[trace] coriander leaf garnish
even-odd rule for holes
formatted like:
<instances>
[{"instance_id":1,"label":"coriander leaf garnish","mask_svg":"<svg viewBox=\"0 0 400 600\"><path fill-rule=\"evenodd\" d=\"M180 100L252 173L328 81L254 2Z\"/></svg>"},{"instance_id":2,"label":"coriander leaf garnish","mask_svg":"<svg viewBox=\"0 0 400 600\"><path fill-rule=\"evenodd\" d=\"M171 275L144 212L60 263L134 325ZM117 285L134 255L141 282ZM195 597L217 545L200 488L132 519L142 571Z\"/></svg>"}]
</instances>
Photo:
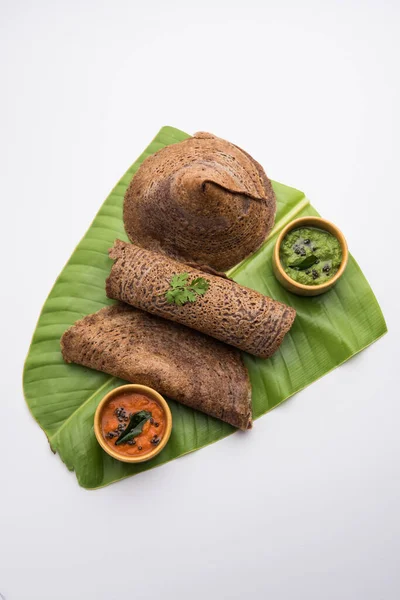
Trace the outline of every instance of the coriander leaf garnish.
<instances>
[{"instance_id":1,"label":"coriander leaf garnish","mask_svg":"<svg viewBox=\"0 0 400 600\"><path fill-rule=\"evenodd\" d=\"M189 275L188 273L183 273L179 274L175 274L172 278L170 284L172 288L178 288L176 287L186 286Z\"/></svg>"},{"instance_id":2,"label":"coriander leaf garnish","mask_svg":"<svg viewBox=\"0 0 400 600\"><path fill-rule=\"evenodd\" d=\"M170 288L165 293L165 298L168 304L177 304L179 307L189 302L195 302L199 296L204 295L209 288L209 282L202 277L198 277L189 282L189 274L185 272L180 274L175 274L170 281Z\"/></svg>"},{"instance_id":3,"label":"coriander leaf garnish","mask_svg":"<svg viewBox=\"0 0 400 600\"><path fill-rule=\"evenodd\" d=\"M208 290L209 286L209 282L203 278L199 277L194 279L191 283L191 289L200 295L204 295L207 290Z\"/></svg>"}]
</instances>

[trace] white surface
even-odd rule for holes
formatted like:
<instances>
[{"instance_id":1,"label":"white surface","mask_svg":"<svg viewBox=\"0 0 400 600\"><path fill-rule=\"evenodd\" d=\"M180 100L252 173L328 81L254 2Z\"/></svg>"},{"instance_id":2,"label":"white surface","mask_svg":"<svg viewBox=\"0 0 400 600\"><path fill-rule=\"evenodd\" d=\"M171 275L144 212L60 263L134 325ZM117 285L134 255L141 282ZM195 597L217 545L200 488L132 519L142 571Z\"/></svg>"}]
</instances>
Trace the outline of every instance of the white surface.
<instances>
[{"instance_id":1,"label":"white surface","mask_svg":"<svg viewBox=\"0 0 400 600\"><path fill-rule=\"evenodd\" d=\"M0 525L0 592L9 600L113 600L117 598L222 599L258 598L323 600L398 600L400 592L399 373L399 263L386 260L392 251L399 255L399 104L400 5L397 1L297 2L235 2L200 1L26 2L0 1L0 135L2 268L1 272ZM207 130L233 141L256 156L272 178L305 190L319 211L341 227L382 306L390 331L384 339L257 422L250 435L237 435L165 466L95 492L84 491L48 446L45 437L25 407L21 389L21 370L39 311L56 277L110 189L164 123L189 131Z\"/></svg>"}]
</instances>

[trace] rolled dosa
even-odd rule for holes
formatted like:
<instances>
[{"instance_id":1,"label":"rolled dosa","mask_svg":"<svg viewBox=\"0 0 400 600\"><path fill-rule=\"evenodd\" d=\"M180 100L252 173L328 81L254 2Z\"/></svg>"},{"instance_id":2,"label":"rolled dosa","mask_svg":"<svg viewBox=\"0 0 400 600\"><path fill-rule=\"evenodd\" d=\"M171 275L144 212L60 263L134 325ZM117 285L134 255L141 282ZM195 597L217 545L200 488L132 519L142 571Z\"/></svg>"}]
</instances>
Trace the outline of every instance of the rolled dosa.
<instances>
[{"instance_id":1,"label":"rolled dosa","mask_svg":"<svg viewBox=\"0 0 400 600\"><path fill-rule=\"evenodd\" d=\"M132 382L151 386L162 394L190 407L222 420L240 429L251 428L251 388L248 374L238 351L200 333L178 324L172 323L126 305L119 305L105 308L80 320L65 332L61 339L61 347L64 360L86 366Z\"/></svg>"},{"instance_id":2,"label":"rolled dosa","mask_svg":"<svg viewBox=\"0 0 400 600\"><path fill-rule=\"evenodd\" d=\"M183 324L256 356L268 358L276 351L293 322L296 314L294 309L223 277L204 272L166 256L140 247L117 240L108 255L115 261L106 283L107 296L127 303L138 308L169 320ZM200 277L205 278L209 283L209 290L194 302L188 302L182 306L167 303L165 293L173 276L182 273L189 273L189 280Z\"/></svg>"},{"instance_id":3,"label":"rolled dosa","mask_svg":"<svg viewBox=\"0 0 400 600\"><path fill-rule=\"evenodd\" d=\"M276 209L276 201L271 183L260 164L244 151L233 144L209 133L200 132L188 139L166 147L147 158L134 176L126 193L124 203L124 225L129 238L132 242L145 248L161 252L184 261L193 261L224 271L237 264L260 246L273 226Z\"/></svg>"}]
</instances>

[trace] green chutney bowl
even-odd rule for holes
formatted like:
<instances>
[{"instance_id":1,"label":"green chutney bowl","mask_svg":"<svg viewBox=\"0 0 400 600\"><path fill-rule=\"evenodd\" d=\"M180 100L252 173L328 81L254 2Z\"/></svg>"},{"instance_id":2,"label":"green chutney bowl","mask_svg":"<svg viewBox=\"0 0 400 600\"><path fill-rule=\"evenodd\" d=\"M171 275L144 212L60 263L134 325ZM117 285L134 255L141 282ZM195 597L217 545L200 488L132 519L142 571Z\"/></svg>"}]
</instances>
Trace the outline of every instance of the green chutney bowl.
<instances>
[{"instance_id":1,"label":"green chutney bowl","mask_svg":"<svg viewBox=\"0 0 400 600\"><path fill-rule=\"evenodd\" d=\"M344 273L348 262L348 248L346 240L344 236L337 226L327 220L320 217L306 216L291 221L281 232L276 242L272 258L274 275L284 288L293 293L302 296L316 296L324 293L332 288ZM324 230L336 237L340 244L342 252L342 261L338 270L333 277L322 284L318 285L304 285L290 278L283 268L280 259L280 250L281 244L286 235L292 230L302 227L313 227Z\"/></svg>"}]
</instances>

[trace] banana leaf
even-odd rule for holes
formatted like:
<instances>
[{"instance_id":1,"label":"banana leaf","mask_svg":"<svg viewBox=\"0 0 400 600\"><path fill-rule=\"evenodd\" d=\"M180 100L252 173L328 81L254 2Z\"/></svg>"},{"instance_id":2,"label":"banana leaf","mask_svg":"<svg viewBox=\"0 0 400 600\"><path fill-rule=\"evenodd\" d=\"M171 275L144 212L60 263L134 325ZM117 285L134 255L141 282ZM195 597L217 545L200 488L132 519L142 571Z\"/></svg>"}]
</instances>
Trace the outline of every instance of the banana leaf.
<instances>
[{"instance_id":1,"label":"banana leaf","mask_svg":"<svg viewBox=\"0 0 400 600\"><path fill-rule=\"evenodd\" d=\"M162 464L221 439L235 431L229 425L170 400L173 417L173 431L167 447L152 461L134 465L118 462L106 454L97 443L93 429L94 412L98 403L107 392L124 382L116 378L79 366L62 362L59 341L64 331L78 319L112 302L105 295L105 280L112 265L107 252L116 238L127 240L122 219L123 198L129 182L145 158L166 145L178 142L189 136L183 132L170 127L164 127L114 188L100 209L90 227L59 276L42 309L24 367L23 384L26 401L32 414L45 433L53 451L58 453L68 469L75 471L79 484L86 488L98 488ZM253 415L255 420L342 363L376 340L387 331L383 315L372 291L355 260L351 256L345 274L331 292L312 298L302 298L285 291L272 274L271 257L277 234L287 222L298 216L318 214L301 191L273 182L277 200L277 213L275 227L261 249L230 271L230 275L238 282L294 307L298 313L295 323L277 353L267 361L244 355L252 383Z\"/></svg>"}]
</instances>

